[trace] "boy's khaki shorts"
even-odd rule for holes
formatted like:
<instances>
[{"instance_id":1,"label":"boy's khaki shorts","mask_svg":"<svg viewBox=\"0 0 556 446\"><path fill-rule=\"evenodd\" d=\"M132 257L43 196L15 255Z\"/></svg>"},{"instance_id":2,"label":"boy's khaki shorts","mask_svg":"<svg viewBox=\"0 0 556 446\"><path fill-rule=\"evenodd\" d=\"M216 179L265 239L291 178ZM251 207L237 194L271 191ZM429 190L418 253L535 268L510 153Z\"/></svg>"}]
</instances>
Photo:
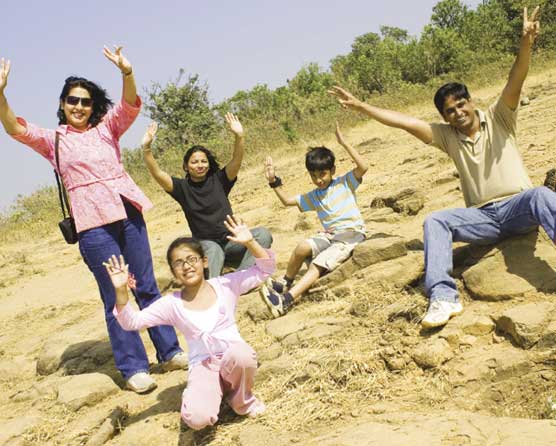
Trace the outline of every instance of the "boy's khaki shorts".
<instances>
[{"instance_id":1,"label":"boy's khaki shorts","mask_svg":"<svg viewBox=\"0 0 556 446\"><path fill-rule=\"evenodd\" d=\"M313 237L306 240L312 248L312 263L328 271L334 270L349 257L355 246L365 240L365 234L357 231L346 231L335 234L331 234L322 232Z\"/></svg>"}]
</instances>

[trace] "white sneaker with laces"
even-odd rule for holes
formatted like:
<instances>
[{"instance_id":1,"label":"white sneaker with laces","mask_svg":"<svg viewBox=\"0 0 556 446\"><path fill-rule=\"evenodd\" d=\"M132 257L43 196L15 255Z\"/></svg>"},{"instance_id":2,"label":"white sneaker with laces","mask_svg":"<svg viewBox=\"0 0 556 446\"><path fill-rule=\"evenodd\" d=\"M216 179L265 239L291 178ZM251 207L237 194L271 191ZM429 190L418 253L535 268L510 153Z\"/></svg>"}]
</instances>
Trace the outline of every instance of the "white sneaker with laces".
<instances>
[{"instance_id":1,"label":"white sneaker with laces","mask_svg":"<svg viewBox=\"0 0 556 446\"><path fill-rule=\"evenodd\" d=\"M131 390L135 392L140 394L145 393L156 388L157 385L153 378L146 372L138 372L130 377L126 382L126 387Z\"/></svg>"},{"instance_id":2,"label":"white sneaker with laces","mask_svg":"<svg viewBox=\"0 0 556 446\"><path fill-rule=\"evenodd\" d=\"M179 352L175 355L169 360L163 363L162 366L165 371L184 370L188 369L188 357L186 353L182 351L183 352Z\"/></svg>"},{"instance_id":3,"label":"white sneaker with laces","mask_svg":"<svg viewBox=\"0 0 556 446\"><path fill-rule=\"evenodd\" d=\"M463 309L461 302L452 302L439 300L435 300L430 303L427 312L421 322L421 325L426 328L438 327L447 324L450 318L461 313Z\"/></svg>"}]
</instances>

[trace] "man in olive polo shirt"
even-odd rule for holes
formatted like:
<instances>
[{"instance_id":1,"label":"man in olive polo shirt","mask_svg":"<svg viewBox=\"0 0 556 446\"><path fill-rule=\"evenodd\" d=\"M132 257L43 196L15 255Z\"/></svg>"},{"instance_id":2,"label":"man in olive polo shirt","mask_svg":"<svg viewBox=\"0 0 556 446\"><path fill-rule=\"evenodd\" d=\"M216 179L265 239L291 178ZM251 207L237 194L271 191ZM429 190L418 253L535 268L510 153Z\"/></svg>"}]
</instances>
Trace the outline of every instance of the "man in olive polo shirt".
<instances>
[{"instance_id":1,"label":"man in olive polo shirt","mask_svg":"<svg viewBox=\"0 0 556 446\"><path fill-rule=\"evenodd\" d=\"M511 69L508 81L500 97L485 111L477 110L465 85L452 82L443 86L435 93L434 102L445 123L430 124L418 119L395 111L383 109L364 103L338 86L329 91L343 107L361 112L388 126L403 129L427 144L432 144L448 154L454 162L459 173L463 195L467 207L434 212L427 217L424 224L425 264L425 288L430 301L427 312L421 323L425 327L436 327L445 325L451 317L462 312L455 281L452 277L452 242L492 243L509 236L525 232L540 224L551 238L555 240L556 194L545 187L533 188L517 147L516 138L516 122L520 93L529 68L532 45L539 32L538 6L529 18L524 7L522 35L518 55Z\"/></svg>"}]
</instances>

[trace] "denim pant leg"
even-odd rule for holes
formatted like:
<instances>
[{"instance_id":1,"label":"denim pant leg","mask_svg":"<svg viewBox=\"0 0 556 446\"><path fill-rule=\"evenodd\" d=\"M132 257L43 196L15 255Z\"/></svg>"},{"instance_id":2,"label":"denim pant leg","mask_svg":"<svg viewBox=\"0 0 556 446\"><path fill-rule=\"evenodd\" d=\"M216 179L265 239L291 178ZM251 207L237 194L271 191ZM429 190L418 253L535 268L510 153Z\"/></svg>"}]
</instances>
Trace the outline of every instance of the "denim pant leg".
<instances>
[{"instance_id":1,"label":"denim pant leg","mask_svg":"<svg viewBox=\"0 0 556 446\"><path fill-rule=\"evenodd\" d=\"M501 238L500 224L498 223L493 205L488 205L479 209L475 208L462 208L446 210L432 213L424 221L425 278L425 290L428 297L432 300L442 300L456 302L458 298L457 286L451 275L453 268L452 242L459 241L474 243L493 243Z\"/></svg>"},{"instance_id":2,"label":"denim pant leg","mask_svg":"<svg viewBox=\"0 0 556 446\"><path fill-rule=\"evenodd\" d=\"M541 225L551 240L555 241L556 219L556 193L543 186L528 190L500 202L495 203L501 223L503 232L508 235L522 233L532 229L536 226Z\"/></svg>"},{"instance_id":3,"label":"denim pant leg","mask_svg":"<svg viewBox=\"0 0 556 446\"><path fill-rule=\"evenodd\" d=\"M200 240L200 242L204 252L204 254L208 259L208 278L212 278L217 277L221 274L224 263L224 251L220 244L214 241L210 240Z\"/></svg>"},{"instance_id":4,"label":"denim pant leg","mask_svg":"<svg viewBox=\"0 0 556 446\"><path fill-rule=\"evenodd\" d=\"M146 308L161 297L154 275L151 253L146 226L142 214L126 202L126 210L129 218L122 221L123 231L121 242L122 251L125 260L129 265L129 270L136 280L136 289L132 291L140 309ZM182 351L179 345L174 328L167 325L148 328L149 336L156 350L157 361L162 362L170 360L173 356Z\"/></svg>"},{"instance_id":5,"label":"denim pant leg","mask_svg":"<svg viewBox=\"0 0 556 446\"><path fill-rule=\"evenodd\" d=\"M79 248L85 262L96 279L104 306L106 324L116 366L126 380L137 372L147 372L149 368L148 359L141 339L137 331L125 331L120 325L112 313L115 303L115 291L105 267L101 264L113 255L119 256L122 252L120 248L119 239L122 225L121 221L97 227L79 233Z\"/></svg>"},{"instance_id":6,"label":"denim pant leg","mask_svg":"<svg viewBox=\"0 0 556 446\"><path fill-rule=\"evenodd\" d=\"M255 259L251 253L244 247L246 246L233 242L229 242L224 246L225 258L225 264L238 265L236 269L241 270L247 269L255 264ZM254 238L263 248L267 249L271 247L273 239L270 231L263 227L256 227L251 230Z\"/></svg>"}]
</instances>

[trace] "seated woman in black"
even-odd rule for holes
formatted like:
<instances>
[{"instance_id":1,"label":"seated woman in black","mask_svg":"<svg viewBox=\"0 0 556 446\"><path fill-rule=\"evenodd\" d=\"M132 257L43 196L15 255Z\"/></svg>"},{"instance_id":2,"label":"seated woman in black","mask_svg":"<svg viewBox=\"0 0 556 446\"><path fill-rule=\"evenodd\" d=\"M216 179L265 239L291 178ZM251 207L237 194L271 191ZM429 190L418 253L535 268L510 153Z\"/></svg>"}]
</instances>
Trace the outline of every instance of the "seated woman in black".
<instances>
[{"instance_id":1,"label":"seated woman in black","mask_svg":"<svg viewBox=\"0 0 556 446\"><path fill-rule=\"evenodd\" d=\"M236 135L232 159L224 168L220 168L213 154L207 148L197 145L190 148L184 155L183 166L185 178L172 177L167 173L160 169L151 151L151 145L157 130L156 122L151 124L144 135L142 143L145 162L150 173L160 186L181 205L193 236L200 241L208 261L209 278L220 276L223 265L236 265L239 270L248 268L255 263L255 259L243 245L229 241L226 237L229 233L223 224L227 215L233 215L228 195L236 181L244 153L243 143L244 139L243 127L235 115L227 113L225 117L228 128ZM272 236L266 228L258 227L251 230L258 243L266 249L272 245Z\"/></svg>"}]
</instances>

